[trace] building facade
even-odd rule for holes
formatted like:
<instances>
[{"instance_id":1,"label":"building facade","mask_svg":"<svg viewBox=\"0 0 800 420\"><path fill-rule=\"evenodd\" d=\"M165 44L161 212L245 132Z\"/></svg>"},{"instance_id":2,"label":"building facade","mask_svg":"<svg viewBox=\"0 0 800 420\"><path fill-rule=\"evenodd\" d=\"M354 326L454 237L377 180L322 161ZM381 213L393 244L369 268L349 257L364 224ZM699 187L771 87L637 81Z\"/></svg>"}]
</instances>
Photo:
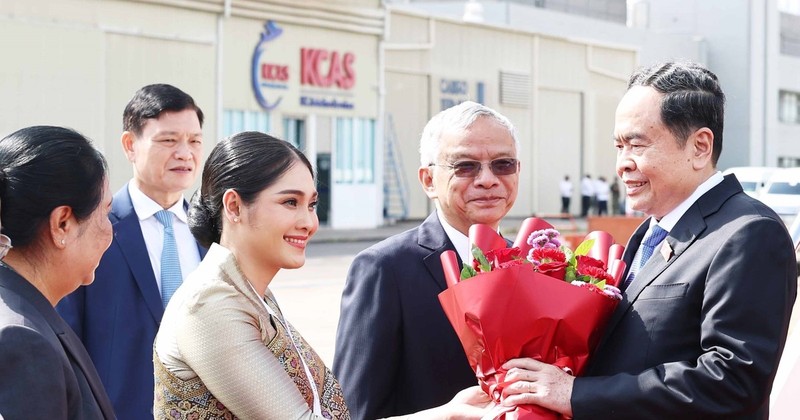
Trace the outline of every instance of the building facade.
<instances>
[{"instance_id":1,"label":"building facade","mask_svg":"<svg viewBox=\"0 0 800 420\"><path fill-rule=\"evenodd\" d=\"M470 23L403 9L390 9L386 41L384 45L385 60L387 128L394 127L410 189L410 218L424 218L433 208L416 179L419 166L418 140L423 126L430 116L452 105L468 99L483 103L506 115L516 127L520 144L521 175L518 199L509 215L558 214L560 207L558 182L566 173L577 182L583 174L603 175L608 179L614 175L615 150L612 146L613 121L616 104L625 92L627 78L638 62L635 50L588 41L576 41L488 24Z\"/></svg>"},{"instance_id":2,"label":"building facade","mask_svg":"<svg viewBox=\"0 0 800 420\"><path fill-rule=\"evenodd\" d=\"M0 103L0 135L34 124L62 125L76 129L91 138L109 160L111 189L118 189L131 177L131 168L120 148L122 109L136 90L149 83L170 83L191 94L207 116L204 131L207 154L217 139L244 130L264 131L291 142L305 151L318 170L321 221L333 228L374 227L396 218L424 218L433 208L418 184L418 140L425 123L438 111L468 99L479 101L507 115L518 128L522 166L520 194L511 214L519 216L558 212L557 180L568 174L577 181L583 173L612 176L614 148L609 147L615 105L624 92L626 78L638 62L636 49L590 40L581 40L482 23L470 23L384 6L380 0L138 0L5 0L0 3L0 93L5 100Z\"/></svg>"},{"instance_id":3,"label":"building facade","mask_svg":"<svg viewBox=\"0 0 800 420\"><path fill-rule=\"evenodd\" d=\"M193 96L206 115L204 134L207 154L217 139L242 130L261 130L292 142L306 152L319 171L320 220L335 227L376 226L383 223L381 208L382 173L378 173L379 123L378 55L385 13L378 0L320 1L159 0L135 1L65 0L5 0L0 3L0 55L3 59L0 92L5 99L0 106L0 134L5 135L21 127L36 124L65 125L90 136L109 159L111 187L119 188L131 177L131 169L120 147L123 107L138 88L151 83L171 83Z\"/></svg>"},{"instance_id":4,"label":"building facade","mask_svg":"<svg viewBox=\"0 0 800 420\"><path fill-rule=\"evenodd\" d=\"M738 166L800 166L800 65L800 0L605 0L595 1L573 0L386 0L398 7L424 11L444 16L463 17L467 10L480 10L481 21L522 29L535 29L538 33L617 45L637 51L639 64L646 65L670 59L686 59L703 63L718 75L727 96L723 154L718 166L723 169ZM627 22L622 22L618 17L621 7L627 7Z\"/></svg>"}]
</instances>

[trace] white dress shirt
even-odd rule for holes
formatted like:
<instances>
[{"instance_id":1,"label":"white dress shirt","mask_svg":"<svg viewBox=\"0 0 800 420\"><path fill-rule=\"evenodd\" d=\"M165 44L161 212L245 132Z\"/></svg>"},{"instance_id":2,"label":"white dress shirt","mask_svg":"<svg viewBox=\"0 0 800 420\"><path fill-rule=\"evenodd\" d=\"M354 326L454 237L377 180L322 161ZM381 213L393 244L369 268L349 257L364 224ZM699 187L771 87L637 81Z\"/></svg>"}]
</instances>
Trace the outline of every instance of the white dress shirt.
<instances>
[{"instance_id":1,"label":"white dress shirt","mask_svg":"<svg viewBox=\"0 0 800 420\"><path fill-rule=\"evenodd\" d=\"M461 259L462 263L467 262L471 264L473 259L471 254L469 238L465 235L450 225L445 219L441 211L439 210L437 204L437 216L446 234L455 247L456 251Z\"/></svg>"},{"instance_id":2,"label":"white dress shirt","mask_svg":"<svg viewBox=\"0 0 800 420\"><path fill-rule=\"evenodd\" d=\"M130 181L128 188L133 206L137 215L159 291L161 290L161 256L163 245L164 227L155 217L155 213L164 209L141 191ZM182 278L184 279L199 266L200 258L197 243L190 231L187 223L188 219L184 205L186 200L180 199L169 210L173 215L173 229L180 262Z\"/></svg>"},{"instance_id":3,"label":"white dress shirt","mask_svg":"<svg viewBox=\"0 0 800 420\"><path fill-rule=\"evenodd\" d=\"M605 181L598 179L595 182L595 194L598 201L608 201L610 196L610 187Z\"/></svg>"},{"instance_id":4,"label":"white dress shirt","mask_svg":"<svg viewBox=\"0 0 800 420\"><path fill-rule=\"evenodd\" d=\"M581 192L582 196L595 196L595 190L594 181L590 178L584 177L581 181Z\"/></svg>"},{"instance_id":5,"label":"white dress shirt","mask_svg":"<svg viewBox=\"0 0 800 420\"><path fill-rule=\"evenodd\" d=\"M571 181L562 179L560 182L559 186L561 197L571 197L572 195L573 185Z\"/></svg>"}]
</instances>

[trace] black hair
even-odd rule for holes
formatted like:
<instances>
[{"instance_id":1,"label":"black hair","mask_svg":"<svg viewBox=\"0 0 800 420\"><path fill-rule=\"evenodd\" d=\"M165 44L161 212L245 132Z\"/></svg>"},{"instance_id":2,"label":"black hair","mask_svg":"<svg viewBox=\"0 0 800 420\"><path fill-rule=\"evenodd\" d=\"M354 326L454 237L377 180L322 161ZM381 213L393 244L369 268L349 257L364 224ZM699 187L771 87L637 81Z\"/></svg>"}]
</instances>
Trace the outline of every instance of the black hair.
<instances>
[{"instance_id":1,"label":"black hair","mask_svg":"<svg viewBox=\"0 0 800 420\"><path fill-rule=\"evenodd\" d=\"M685 146L685 142L695 130L706 127L712 131L714 137L712 155L712 162L716 165L722 150L725 96L714 73L699 64L688 62L668 62L637 70L630 78L628 88L635 86L650 86L664 95L661 106L661 118L666 127L678 140L681 147Z\"/></svg>"},{"instance_id":2,"label":"black hair","mask_svg":"<svg viewBox=\"0 0 800 420\"><path fill-rule=\"evenodd\" d=\"M107 163L102 154L92 146L89 140L78 132L67 128L50 126L32 126L17 131L0 140L0 189L2 232L11 238L15 247L23 248L36 242L43 226L48 223L51 212L58 206L69 206L78 221L82 221L89 217L102 201L107 173Z\"/></svg>"},{"instance_id":3,"label":"black hair","mask_svg":"<svg viewBox=\"0 0 800 420\"><path fill-rule=\"evenodd\" d=\"M188 215L188 222L191 232L199 243L208 248L214 242L219 242L222 231L222 213L223 207L222 198L227 189L234 189L246 204L253 203L259 193L272 185L298 161L305 165L314 177L312 165L303 153L290 143L260 132L242 132L231 136L216 144L205 163L200 190L193 196Z\"/></svg>"},{"instance_id":4,"label":"black hair","mask_svg":"<svg viewBox=\"0 0 800 420\"><path fill-rule=\"evenodd\" d=\"M192 108L196 112L201 128L204 120L204 115L202 111L195 103L191 96L174 86L166 84L152 84L143 87L136 92L125 108L123 114L123 130L131 132L139 137L147 119L157 118L164 112L177 112Z\"/></svg>"}]
</instances>

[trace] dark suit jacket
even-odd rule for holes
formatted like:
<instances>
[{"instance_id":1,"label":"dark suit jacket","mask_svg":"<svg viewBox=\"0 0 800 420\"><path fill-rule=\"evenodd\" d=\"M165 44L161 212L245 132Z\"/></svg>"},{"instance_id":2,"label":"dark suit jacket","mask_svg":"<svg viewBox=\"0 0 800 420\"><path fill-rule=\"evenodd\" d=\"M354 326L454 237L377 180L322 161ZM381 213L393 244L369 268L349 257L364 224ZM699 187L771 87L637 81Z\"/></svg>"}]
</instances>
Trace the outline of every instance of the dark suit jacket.
<instances>
[{"instance_id":1,"label":"dark suit jacket","mask_svg":"<svg viewBox=\"0 0 800 420\"><path fill-rule=\"evenodd\" d=\"M418 227L384 240L357 255L350 268L342 298L333 369L340 382L353 419L367 419L406 414L440 405L448 401L460 390L478 383L467 361L464 351L438 300L438 294L446 288L440 257L441 252L455 249L434 213Z\"/></svg>"},{"instance_id":2,"label":"dark suit jacket","mask_svg":"<svg viewBox=\"0 0 800 420\"><path fill-rule=\"evenodd\" d=\"M114 195L110 214L114 235L112 243L102 258L95 273L96 279L91 285L82 287L68 296L56 308L81 339L92 358L120 419L138 420L152 418L153 398L154 394L153 343L164 311L153 269L151 265L137 215L134 210L126 185ZM206 250L199 247L202 257Z\"/></svg>"},{"instance_id":3,"label":"dark suit jacket","mask_svg":"<svg viewBox=\"0 0 800 420\"><path fill-rule=\"evenodd\" d=\"M93 365L79 339L59 316L46 298L30 283L13 271L0 265L0 416L6 420L29 419L115 419L112 406Z\"/></svg>"},{"instance_id":4,"label":"dark suit jacket","mask_svg":"<svg viewBox=\"0 0 800 420\"><path fill-rule=\"evenodd\" d=\"M625 292L589 365L588 377L575 379L572 397L574 419L692 419L696 418L767 419L771 386L785 342L791 310L797 293L797 269L791 240L781 219L762 203L745 195L735 177L728 176L691 206L665 239L673 251L668 260L657 250ZM632 236L623 257L629 265L647 228L649 219Z\"/></svg>"}]
</instances>

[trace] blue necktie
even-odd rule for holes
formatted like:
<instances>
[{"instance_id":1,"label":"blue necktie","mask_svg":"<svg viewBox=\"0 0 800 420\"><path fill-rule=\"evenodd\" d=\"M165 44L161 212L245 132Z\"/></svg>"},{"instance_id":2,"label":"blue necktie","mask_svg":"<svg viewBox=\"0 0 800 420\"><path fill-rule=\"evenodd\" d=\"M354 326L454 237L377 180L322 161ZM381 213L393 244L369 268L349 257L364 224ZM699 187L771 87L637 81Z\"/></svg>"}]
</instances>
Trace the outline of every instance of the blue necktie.
<instances>
[{"instance_id":1,"label":"blue necktie","mask_svg":"<svg viewBox=\"0 0 800 420\"><path fill-rule=\"evenodd\" d=\"M156 218L164 227L164 235L162 252L161 257L161 292L162 302L165 307L172 296L182 282L182 275L180 265L180 261L174 234L172 214L166 210L161 210L154 214Z\"/></svg>"},{"instance_id":2,"label":"blue necktie","mask_svg":"<svg viewBox=\"0 0 800 420\"><path fill-rule=\"evenodd\" d=\"M652 228L645 236L642 241L638 251L636 251L640 254L639 265L634 264L624 285L623 289L628 287L628 286L634 279L636 275L650 258L652 255L656 246L661 243L668 234L668 232L656 224Z\"/></svg>"}]
</instances>

